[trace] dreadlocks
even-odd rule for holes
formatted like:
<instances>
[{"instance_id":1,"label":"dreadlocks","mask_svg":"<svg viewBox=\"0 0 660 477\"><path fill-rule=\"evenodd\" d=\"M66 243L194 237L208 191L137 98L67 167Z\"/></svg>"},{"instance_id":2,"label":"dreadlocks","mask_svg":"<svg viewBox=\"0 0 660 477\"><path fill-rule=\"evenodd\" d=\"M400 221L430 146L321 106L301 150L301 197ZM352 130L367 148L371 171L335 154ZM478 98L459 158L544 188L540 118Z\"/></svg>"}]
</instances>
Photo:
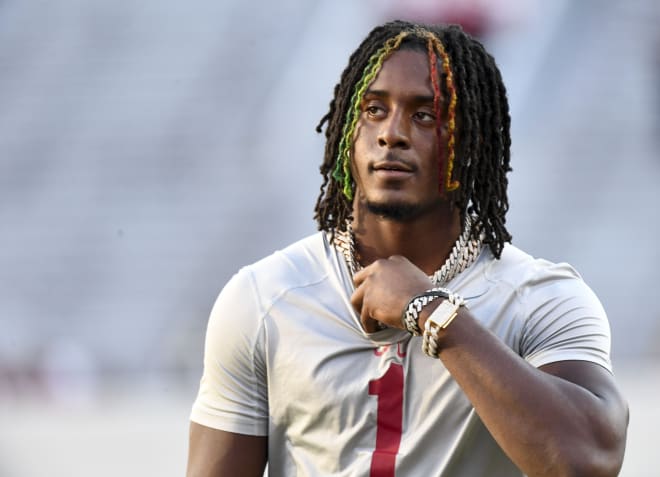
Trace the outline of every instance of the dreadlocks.
<instances>
[{"instance_id":1,"label":"dreadlocks","mask_svg":"<svg viewBox=\"0 0 660 477\"><path fill-rule=\"evenodd\" d=\"M323 180L315 209L315 217L321 230L332 232L346 230L346 221L351 217L354 185L350 169L350 157L355 130L360 114L362 96L380 70L384 61L395 51L401 49L418 49L427 53L434 96L434 109L438 119L437 132L439 141L443 120L447 128L447 141L440 147L439 168L439 190L459 208L463 221L467 213L477 218L471 233L475 239L481 234L495 256L499 258L505 242L511 242L511 236L504 225L508 206L506 173L510 171L510 118L505 88L499 71L492 56L488 54L480 43L466 34L457 26L429 26L400 21L395 21L374 28L352 55L335 88L328 112L320 121L316 129L320 133L327 122L324 161L320 168Z\"/></svg>"}]
</instances>

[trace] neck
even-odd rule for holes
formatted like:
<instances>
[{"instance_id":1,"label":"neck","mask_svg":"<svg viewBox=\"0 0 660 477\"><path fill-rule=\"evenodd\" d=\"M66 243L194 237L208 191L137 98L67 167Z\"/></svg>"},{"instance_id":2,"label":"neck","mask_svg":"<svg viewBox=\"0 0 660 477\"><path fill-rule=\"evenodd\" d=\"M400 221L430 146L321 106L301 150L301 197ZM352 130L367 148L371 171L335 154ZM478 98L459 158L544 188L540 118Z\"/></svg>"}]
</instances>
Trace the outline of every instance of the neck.
<instances>
[{"instance_id":1,"label":"neck","mask_svg":"<svg viewBox=\"0 0 660 477\"><path fill-rule=\"evenodd\" d=\"M450 209L448 204L442 203L425 214L409 221L400 221L379 216L369 212L363 204L359 204L354 207L353 215L354 219L352 225L355 238L356 254L361 265L365 266L378 259L385 258L395 255L400 255L405 257L426 273L430 275L445 263L453 246L461 233L460 213L456 208Z\"/></svg>"}]
</instances>

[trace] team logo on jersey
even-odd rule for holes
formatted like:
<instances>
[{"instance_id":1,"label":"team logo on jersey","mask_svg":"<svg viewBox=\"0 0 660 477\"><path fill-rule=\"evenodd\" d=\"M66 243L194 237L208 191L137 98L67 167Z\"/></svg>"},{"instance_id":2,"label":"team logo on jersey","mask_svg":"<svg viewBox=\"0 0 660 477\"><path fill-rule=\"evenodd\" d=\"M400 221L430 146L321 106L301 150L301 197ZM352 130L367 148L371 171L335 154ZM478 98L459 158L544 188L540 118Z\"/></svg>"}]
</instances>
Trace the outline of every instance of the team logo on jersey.
<instances>
[{"instance_id":1,"label":"team logo on jersey","mask_svg":"<svg viewBox=\"0 0 660 477\"><path fill-rule=\"evenodd\" d=\"M373 351L376 356L381 356L387 353L391 350L396 353L396 357L403 358L407 356L407 351L409 340L404 340L406 341L397 342L395 347L395 343L380 346Z\"/></svg>"}]
</instances>

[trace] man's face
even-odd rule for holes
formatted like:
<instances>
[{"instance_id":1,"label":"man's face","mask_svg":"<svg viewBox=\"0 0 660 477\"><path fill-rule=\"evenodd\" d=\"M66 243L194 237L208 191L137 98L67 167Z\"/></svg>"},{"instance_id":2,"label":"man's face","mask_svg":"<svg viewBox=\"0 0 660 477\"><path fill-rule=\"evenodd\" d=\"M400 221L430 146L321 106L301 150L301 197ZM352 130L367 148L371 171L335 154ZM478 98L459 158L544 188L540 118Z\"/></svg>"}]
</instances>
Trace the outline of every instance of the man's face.
<instances>
[{"instance_id":1,"label":"man's face","mask_svg":"<svg viewBox=\"0 0 660 477\"><path fill-rule=\"evenodd\" d=\"M433 92L427 54L414 50L401 50L393 53L384 63L376 78L368 88L361 102L361 111L354 140L352 163L352 173L356 183L356 200L366 203L368 210L383 216L402 221L409 220L435 209L442 201L439 191L438 146L436 115L433 105Z\"/></svg>"}]
</instances>

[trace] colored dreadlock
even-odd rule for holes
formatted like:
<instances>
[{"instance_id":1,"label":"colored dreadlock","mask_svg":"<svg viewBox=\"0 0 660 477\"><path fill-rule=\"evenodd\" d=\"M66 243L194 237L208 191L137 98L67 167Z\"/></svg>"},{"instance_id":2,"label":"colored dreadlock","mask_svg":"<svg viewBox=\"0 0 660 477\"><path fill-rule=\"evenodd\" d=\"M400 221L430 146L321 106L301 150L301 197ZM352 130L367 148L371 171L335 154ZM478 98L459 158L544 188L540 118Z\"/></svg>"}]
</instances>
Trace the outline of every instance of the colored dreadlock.
<instances>
[{"instance_id":1,"label":"colored dreadlock","mask_svg":"<svg viewBox=\"0 0 660 477\"><path fill-rule=\"evenodd\" d=\"M362 77L355 86L355 90L351 98L350 107L347 112L340 143L338 156L333 174L333 178L343 183L342 191L348 200L352 200L353 191L350 170L350 151L352 147L352 143L355 130L360 114L362 97L382 66L383 61L394 51L399 47L401 42L409 33L404 31L386 41L383 47L370 57Z\"/></svg>"},{"instance_id":2,"label":"colored dreadlock","mask_svg":"<svg viewBox=\"0 0 660 477\"><path fill-rule=\"evenodd\" d=\"M495 256L499 258L505 242L511 242L511 236L504 225L508 206L506 173L510 171L510 120L505 88L493 57L487 53L480 43L466 34L457 26L428 26L399 21L395 21L374 28L352 55L335 88L328 112L320 121L316 129L320 133L327 122L325 157L320 169L324 178L315 210L315 216L321 231L345 230L347 219L351 217L354 185L350 169L350 156L356 127L360 114L363 95L380 70L384 61L395 51L401 49L416 49L426 52L429 60L440 149L439 189L460 211L463 220L468 213L476 216L476 223L472 230L473 239L483 232L483 243L488 245ZM448 138L444 144L440 141L444 115Z\"/></svg>"}]
</instances>

